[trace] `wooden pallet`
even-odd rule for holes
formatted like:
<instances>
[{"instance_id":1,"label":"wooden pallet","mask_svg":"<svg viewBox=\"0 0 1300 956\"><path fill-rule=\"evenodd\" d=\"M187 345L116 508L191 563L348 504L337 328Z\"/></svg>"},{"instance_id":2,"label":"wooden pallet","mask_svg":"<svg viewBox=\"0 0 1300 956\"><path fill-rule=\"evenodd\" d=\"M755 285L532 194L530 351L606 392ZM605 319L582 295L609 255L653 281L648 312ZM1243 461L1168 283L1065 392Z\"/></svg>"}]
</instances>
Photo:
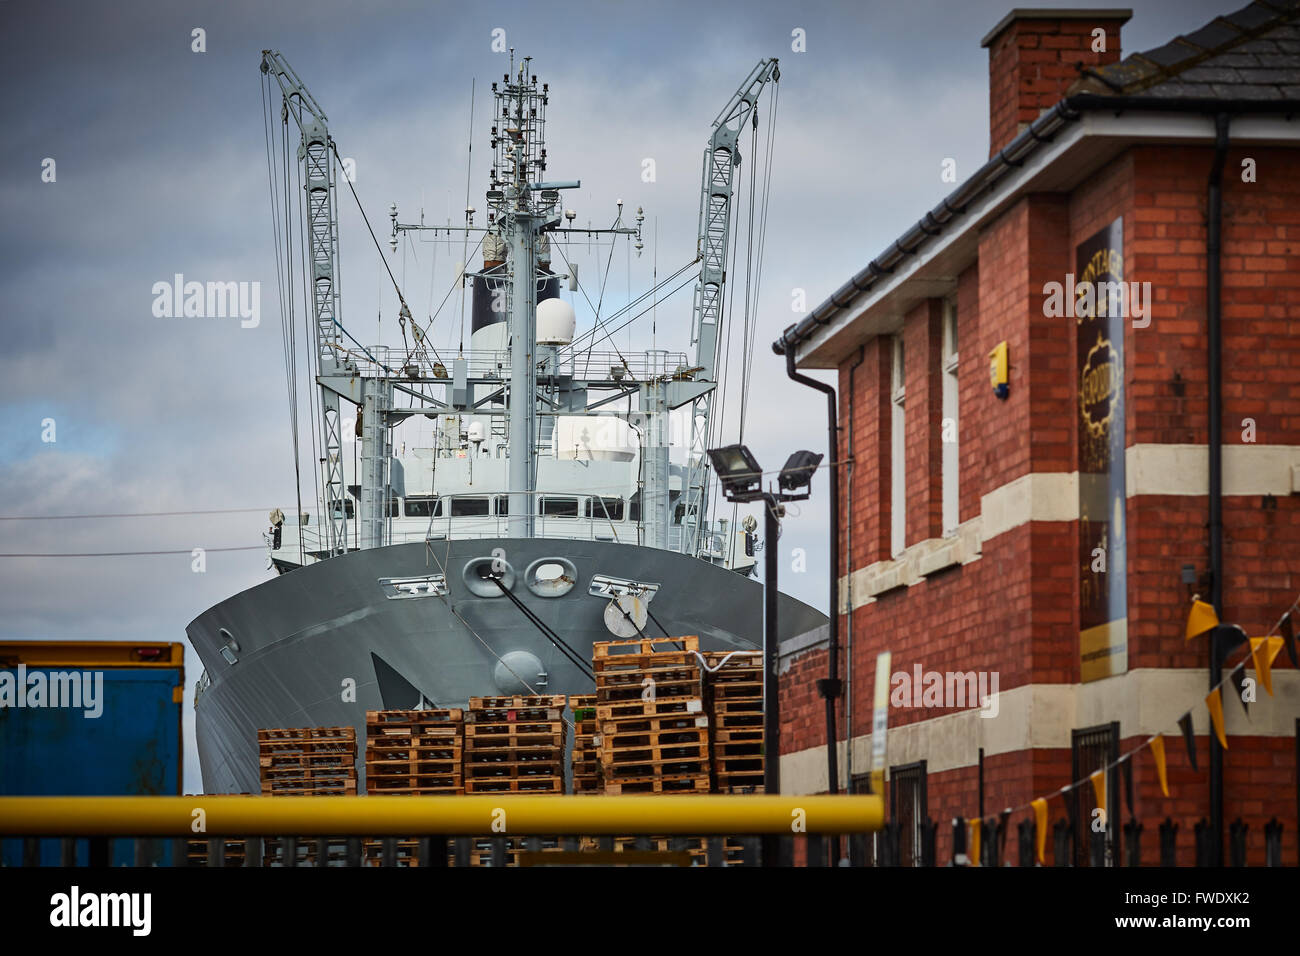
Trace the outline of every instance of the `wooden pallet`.
<instances>
[{"instance_id":1,"label":"wooden pallet","mask_svg":"<svg viewBox=\"0 0 1300 956\"><path fill-rule=\"evenodd\" d=\"M222 848L223 863L224 867L243 867L246 854L246 841L242 839L225 839ZM209 858L209 842L205 840L188 840L186 846L186 864L192 866L207 865Z\"/></svg>"},{"instance_id":2,"label":"wooden pallet","mask_svg":"<svg viewBox=\"0 0 1300 956\"><path fill-rule=\"evenodd\" d=\"M715 728L713 735L715 744L756 742L760 744L764 741L764 731L760 722L757 726L726 726Z\"/></svg>"},{"instance_id":3,"label":"wooden pallet","mask_svg":"<svg viewBox=\"0 0 1300 956\"><path fill-rule=\"evenodd\" d=\"M355 729L350 726L334 726L330 727L282 728L266 728L258 730L258 743L266 742L275 743L290 741L329 742L327 741L355 742Z\"/></svg>"},{"instance_id":4,"label":"wooden pallet","mask_svg":"<svg viewBox=\"0 0 1300 956\"><path fill-rule=\"evenodd\" d=\"M307 796L356 795L357 787L357 781L353 779L341 783L337 785L313 782L303 784L296 782L272 782L262 785L262 796Z\"/></svg>"},{"instance_id":5,"label":"wooden pallet","mask_svg":"<svg viewBox=\"0 0 1300 956\"><path fill-rule=\"evenodd\" d=\"M464 772L465 782L500 779L518 779L544 777L563 777L563 767L561 761L552 759L541 761L505 761L467 765Z\"/></svg>"},{"instance_id":6,"label":"wooden pallet","mask_svg":"<svg viewBox=\"0 0 1300 956\"><path fill-rule=\"evenodd\" d=\"M632 717L675 715L704 715L704 707L702 699L697 696L692 697L670 698L656 696L654 700L635 700L600 704L596 705L597 715L602 724L606 721Z\"/></svg>"},{"instance_id":7,"label":"wooden pallet","mask_svg":"<svg viewBox=\"0 0 1300 956\"><path fill-rule=\"evenodd\" d=\"M259 755L276 753L356 753L355 728L349 726L337 727L274 729L258 729Z\"/></svg>"},{"instance_id":8,"label":"wooden pallet","mask_svg":"<svg viewBox=\"0 0 1300 956\"><path fill-rule=\"evenodd\" d=\"M470 766L495 764L505 762L515 763L540 762L551 762L557 760L561 754L561 748L557 746L525 746L523 747L491 747L483 749L476 749L466 754L463 763L467 770Z\"/></svg>"},{"instance_id":9,"label":"wooden pallet","mask_svg":"<svg viewBox=\"0 0 1300 956\"><path fill-rule=\"evenodd\" d=\"M593 659L599 659L628 654L652 655L659 653L682 653L699 651L699 636L683 636L679 637L655 639L641 638L617 641L594 642L593 647ZM655 645L659 645L659 650L655 650Z\"/></svg>"},{"instance_id":10,"label":"wooden pallet","mask_svg":"<svg viewBox=\"0 0 1300 956\"><path fill-rule=\"evenodd\" d=\"M565 725L562 720L533 723L491 723L466 725L466 740L467 750L495 746L559 746L565 734ZM531 744L519 743L523 741L536 741Z\"/></svg>"},{"instance_id":11,"label":"wooden pallet","mask_svg":"<svg viewBox=\"0 0 1300 956\"><path fill-rule=\"evenodd\" d=\"M671 728L659 730L643 730L637 727L624 731L619 723L611 725L616 729L606 731L602 736L601 750L608 752L624 749L639 749L647 747L660 747L683 746L699 743L708 744L708 727L699 727Z\"/></svg>"},{"instance_id":12,"label":"wooden pallet","mask_svg":"<svg viewBox=\"0 0 1300 956\"><path fill-rule=\"evenodd\" d=\"M655 776L612 781L606 780L605 793L614 795L634 794L707 793L711 787L707 774L664 777Z\"/></svg>"},{"instance_id":13,"label":"wooden pallet","mask_svg":"<svg viewBox=\"0 0 1300 956\"><path fill-rule=\"evenodd\" d=\"M473 697L469 699L470 711L547 708L548 709L563 709L568 703L567 695L558 694L554 695L508 695Z\"/></svg>"},{"instance_id":14,"label":"wooden pallet","mask_svg":"<svg viewBox=\"0 0 1300 956\"><path fill-rule=\"evenodd\" d=\"M468 795L490 793L549 793L562 794L564 789L563 775L518 778L502 777L492 777L481 779L466 779L464 792Z\"/></svg>"},{"instance_id":15,"label":"wooden pallet","mask_svg":"<svg viewBox=\"0 0 1300 956\"><path fill-rule=\"evenodd\" d=\"M414 838L398 838L396 845L395 865L399 867L419 867L419 840ZM377 867L383 864L383 840L377 839L368 839L363 841L362 856L362 866Z\"/></svg>"},{"instance_id":16,"label":"wooden pallet","mask_svg":"<svg viewBox=\"0 0 1300 956\"><path fill-rule=\"evenodd\" d=\"M523 723L553 721L561 721L563 710L567 703L566 695L513 695L515 696L470 697L470 710L465 716L466 724L503 723Z\"/></svg>"}]
</instances>

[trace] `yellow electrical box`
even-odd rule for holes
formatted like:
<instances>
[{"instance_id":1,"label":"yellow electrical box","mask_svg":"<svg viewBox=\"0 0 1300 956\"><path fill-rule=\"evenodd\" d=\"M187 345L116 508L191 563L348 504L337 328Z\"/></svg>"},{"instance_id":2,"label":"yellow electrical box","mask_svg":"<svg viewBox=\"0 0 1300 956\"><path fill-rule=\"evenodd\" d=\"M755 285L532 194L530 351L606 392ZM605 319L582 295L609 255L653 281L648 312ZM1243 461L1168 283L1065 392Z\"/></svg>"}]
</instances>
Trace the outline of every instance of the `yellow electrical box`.
<instances>
[{"instance_id":1,"label":"yellow electrical box","mask_svg":"<svg viewBox=\"0 0 1300 956\"><path fill-rule=\"evenodd\" d=\"M1009 372L1008 343L1004 340L997 345L989 354L991 384L997 397L1005 400L1009 394Z\"/></svg>"}]
</instances>

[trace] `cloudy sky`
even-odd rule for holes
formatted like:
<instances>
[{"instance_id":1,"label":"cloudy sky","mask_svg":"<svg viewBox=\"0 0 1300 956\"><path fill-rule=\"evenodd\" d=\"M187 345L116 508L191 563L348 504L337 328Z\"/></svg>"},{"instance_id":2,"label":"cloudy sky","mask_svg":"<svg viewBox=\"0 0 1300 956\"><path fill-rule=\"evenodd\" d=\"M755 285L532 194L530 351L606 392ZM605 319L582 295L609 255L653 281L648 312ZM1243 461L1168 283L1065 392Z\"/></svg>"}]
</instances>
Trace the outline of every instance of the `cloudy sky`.
<instances>
[{"instance_id":1,"label":"cloudy sky","mask_svg":"<svg viewBox=\"0 0 1300 956\"><path fill-rule=\"evenodd\" d=\"M637 260L618 247L610 272L603 315L649 285L656 258L661 277L693 258L702 148L715 115L760 56L781 58L780 101L765 93L763 129L777 106L766 254L753 317L757 330L745 439L768 469L800 446L824 451L824 398L788 381L769 343L791 321L795 288L815 306L954 187L940 181L940 164L951 157L963 179L987 158L987 54L978 41L1010 8L1008 0L888 3L634 2L465 3L315 1L308 3L0 0L0 331L0 553L185 552L147 557L0 558L0 631L6 639L184 640L184 626L203 609L266 578L263 551L210 552L204 573L194 573L189 549L257 546L269 507L290 507L294 489L258 65L262 48L282 50L327 113L341 153L355 162L357 191L377 229L387 232L387 204L397 202L404 220L444 221L464 206L471 79L478 80L470 202L482 209L488 169L489 84L506 70L506 56L491 51L497 28L551 88L548 175L584 182L564 200L585 224L609 225L619 199L646 212L646 250ZM342 323L363 342L398 342L395 297L350 196L340 196ZM261 320L156 318L152 286L179 273L189 280L261 283ZM825 477L818 478L813 499L786 520L782 588L824 609L827 583ZM1125 52L1155 47L1233 7L1203 0L1138 2L1122 36ZM416 315L428 319L447 289L457 251L419 243L389 258ZM690 287L658 308L653 344L686 352ZM179 517L10 521L14 517L163 511L190 512ZM449 306L432 325L435 345L456 342L459 320ZM650 347L652 332L644 321L619 334L620 349ZM603 270L601 251L572 250L588 283ZM202 668L192 651L187 658L186 727L192 731L192 686ZM201 788L192 741L184 774L188 791ZM795 548L806 549L807 571L793 570ZM592 323L592 312L578 299L579 329ZM734 394L725 437L737 437ZM806 52L791 50L796 28L806 35ZM642 181L645 159L654 159L655 181ZM243 508L247 514L197 515L192 512ZM205 51L195 52L194 30L203 29Z\"/></svg>"}]
</instances>

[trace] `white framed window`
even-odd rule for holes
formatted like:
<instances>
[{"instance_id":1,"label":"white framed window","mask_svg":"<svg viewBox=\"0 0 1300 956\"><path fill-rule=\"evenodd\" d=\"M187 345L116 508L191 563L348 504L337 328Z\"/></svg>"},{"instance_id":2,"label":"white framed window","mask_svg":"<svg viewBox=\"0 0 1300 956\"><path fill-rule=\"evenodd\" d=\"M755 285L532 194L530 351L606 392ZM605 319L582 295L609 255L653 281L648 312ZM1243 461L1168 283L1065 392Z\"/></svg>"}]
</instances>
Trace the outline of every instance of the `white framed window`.
<instances>
[{"instance_id":1,"label":"white framed window","mask_svg":"<svg viewBox=\"0 0 1300 956\"><path fill-rule=\"evenodd\" d=\"M905 405L905 363L903 339L901 333L893 337L893 355L891 381L891 535L891 556L899 557L906 547L906 528Z\"/></svg>"},{"instance_id":2,"label":"white framed window","mask_svg":"<svg viewBox=\"0 0 1300 956\"><path fill-rule=\"evenodd\" d=\"M955 301L949 300L944 303L941 358L942 364L942 419L941 423L942 511L943 532L946 537L955 534L959 521L959 419L957 314Z\"/></svg>"}]
</instances>

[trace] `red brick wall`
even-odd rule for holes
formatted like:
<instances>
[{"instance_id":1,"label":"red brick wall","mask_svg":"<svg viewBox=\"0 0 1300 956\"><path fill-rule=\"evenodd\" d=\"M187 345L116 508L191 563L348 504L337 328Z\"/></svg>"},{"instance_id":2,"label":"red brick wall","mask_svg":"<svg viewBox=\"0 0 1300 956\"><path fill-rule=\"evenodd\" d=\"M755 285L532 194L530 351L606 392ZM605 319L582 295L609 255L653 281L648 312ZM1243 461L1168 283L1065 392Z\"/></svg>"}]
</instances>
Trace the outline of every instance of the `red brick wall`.
<instances>
[{"instance_id":1,"label":"red brick wall","mask_svg":"<svg viewBox=\"0 0 1300 956\"><path fill-rule=\"evenodd\" d=\"M847 431L841 440L842 454L852 458L848 479L842 481L844 500L840 509L845 521L851 524L850 546L843 549L846 564L841 573L888 558L890 553L889 525L891 421L890 390L892 353L889 338L874 338L864 346L861 365L852 370L858 356L843 364L839 371L840 421L847 424ZM851 377L857 388L850 389Z\"/></svg>"},{"instance_id":2,"label":"red brick wall","mask_svg":"<svg viewBox=\"0 0 1300 956\"><path fill-rule=\"evenodd\" d=\"M920 303L905 316L903 337L905 361L905 463L908 479L906 529L906 543L910 544L942 535L942 368L943 300L932 297Z\"/></svg>"}]
</instances>

